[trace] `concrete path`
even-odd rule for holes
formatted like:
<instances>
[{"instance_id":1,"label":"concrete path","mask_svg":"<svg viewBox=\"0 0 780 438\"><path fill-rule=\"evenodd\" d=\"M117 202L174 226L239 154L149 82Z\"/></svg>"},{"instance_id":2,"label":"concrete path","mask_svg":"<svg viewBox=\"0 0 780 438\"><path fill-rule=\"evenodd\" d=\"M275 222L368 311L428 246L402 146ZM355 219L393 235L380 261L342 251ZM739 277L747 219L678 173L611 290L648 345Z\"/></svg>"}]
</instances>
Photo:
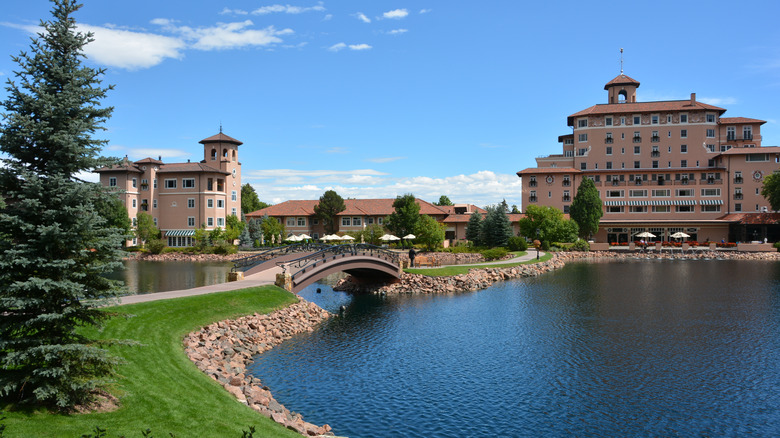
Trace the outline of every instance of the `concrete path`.
<instances>
[{"instance_id":1,"label":"concrete path","mask_svg":"<svg viewBox=\"0 0 780 438\"><path fill-rule=\"evenodd\" d=\"M483 262L468 264L446 265L435 267L428 266L424 267L415 267L412 269L434 269L449 266L474 266L497 265L512 264L536 259L537 255L536 250L528 250L526 255L514 257L514 258L505 260L501 260L490 262ZM543 257L545 254L545 252L539 252L539 257Z\"/></svg>"},{"instance_id":2,"label":"concrete path","mask_svg":"<svg viewBox=\"0 0 780 438\"><path fill-rule=\"evenodd\" d=\"M129 295L120 298L120 305L130 304L205 294L228 291L253 287L275 284L276 274L282 272L281 267L276 267L245 277L244 280L233 282L228 282L188 289L136 295ZM470 266L499 265L515 263L531 260L536 258L536 254L535 250L529 250L526 255L507 260L470 264L454 265L457 266ZM418 269L427 269L430 267L422 267ZM540 252L540 257L546 253Z\"/></svg>"}]
</instances>

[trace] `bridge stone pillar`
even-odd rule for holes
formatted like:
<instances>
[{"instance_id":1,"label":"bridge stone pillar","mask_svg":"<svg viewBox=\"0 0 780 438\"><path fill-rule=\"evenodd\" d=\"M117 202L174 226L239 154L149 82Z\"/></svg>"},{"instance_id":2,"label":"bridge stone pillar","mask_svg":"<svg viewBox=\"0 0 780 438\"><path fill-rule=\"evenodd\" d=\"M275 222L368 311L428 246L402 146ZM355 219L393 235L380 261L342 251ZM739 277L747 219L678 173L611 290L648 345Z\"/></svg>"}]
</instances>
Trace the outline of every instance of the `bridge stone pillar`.
<instances>
[{"instance_id":1,"label":"bridge stone pillar","mask_svg":"<svg viewBox=\"0 0 780 438\"><path fill-rule=\"evenodd\" d=\"M240 271L236 271L232 272L229 272L227 278L228 282L239 281L244 279L244 273Z\"/></svg>"},{"instance_id":2,"label":"bridge stone pillar","mask_svg":"<svg viewBox=\"0 0 780 438\"><path fill-rule=\"evenodd\" d=\"M293 288L291 274L287 272L284 272L276 274L276 278L275 285L288 291L292 293Z\"/></svg>"}]
</instances>

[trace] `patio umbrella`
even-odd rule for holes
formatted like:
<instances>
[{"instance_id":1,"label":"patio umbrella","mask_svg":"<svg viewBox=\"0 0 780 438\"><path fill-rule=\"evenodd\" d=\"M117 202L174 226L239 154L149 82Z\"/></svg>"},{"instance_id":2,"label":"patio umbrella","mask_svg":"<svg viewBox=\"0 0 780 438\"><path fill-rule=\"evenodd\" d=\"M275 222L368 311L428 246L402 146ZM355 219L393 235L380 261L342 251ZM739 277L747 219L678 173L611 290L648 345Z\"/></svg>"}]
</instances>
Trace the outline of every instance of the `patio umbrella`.
<instances>
[{"instance_id":1,"label":"patio umbrella","mask_svg":"<svg viewBox=\"0 0 780 438\"><path fill-rule=\"evenodd\" d=\"M290 236L289 236L285 239L286 241L297 242L301 240L298 236L292 235Z\"/></svg>"},{"instance_id":2,"label":"patio umbrella","mask_svg":"<svg viewBox=\"0 0 780 438\"><path fill-rule=\"evenodd\" d=\"M642 238L654 238L657 236L649 232L646 231L644 232L639 233L635 236Z\"/></svg>"},{"instance_id":3,"label":"patio umbrella","mask_svg":"<svg viewBox=\"0 0 780 438\"><path fill-rule=\"evenodd\" d=\"M335 235L325 235L320 239L321 241L340 240L339 236Z\"/></svg>"},{"instance_id":4,"label":"patio umbrella","mask_svg":"<svg viewBox=\"0 0 780 438\"><path fill-rule=\"evenodd\" d=\"M308 240L312 239L312 237L306 234L303 234L298 236L300 240Z\"/></svg>"},{"instance_id":5,"label":"patio umbrella","mask_svg":"<svg viewBox=\"0 0 780 438\"><path fill-rule=\"evenodd\" d=\"M677 239L690 237L691 236L683 232L677 232L673 234L670 237Z\"/></svg>"},{"instance_id":6,"label":"patio umbrella","mask_svg":"<svg viewBox=\"0 0 780 438\"><path fill-rule=\"evenodd\" d=\"M384 235L379 238L379 239L383 241L392 241L401 240L401 239L393 235L387 234Z\"/></svg>"},{"instance_id":7,"label":"patio umbrella","mask_svg":"<svg viewBox=\"0 0 780 438\"><path fill-rule=\"evenodd\" d=\"M412 234L409 234L405 236L404 235L403 239L416 239L416 236Z\"/></svg>"},{"instance_id":8,"label":"patio umbrella","mask_svg":"<svg viewBox=\"0 0 780 438\"><path fill-rule=\"evenodd\" d=\"M349 241L354 240L354 237L347 235L343 235L340 240L344 240Z\"/></svg>"}]
</instances>

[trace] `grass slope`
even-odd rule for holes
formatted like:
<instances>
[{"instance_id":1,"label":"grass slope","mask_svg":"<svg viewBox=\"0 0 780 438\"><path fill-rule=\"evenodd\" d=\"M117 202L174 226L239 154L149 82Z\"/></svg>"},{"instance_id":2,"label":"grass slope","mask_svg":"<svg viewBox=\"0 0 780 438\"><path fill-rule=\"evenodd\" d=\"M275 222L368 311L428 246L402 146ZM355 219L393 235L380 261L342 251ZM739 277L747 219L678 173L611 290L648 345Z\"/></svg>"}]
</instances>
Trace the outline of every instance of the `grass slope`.
<instances>
[{"instance_id":1,"label":"grass slope","mask_svg":"<svg viewBox=\"0 0 780 438\"><path fill-rule=\"evenodd\" d=\"M404 269L404 272L429 276L433 277L446 276L453 276L468 273L469 270L474 269L497 268L505 268L528 264L543 262L549 260L553 257L552 253L548 252L538 260L534 259L523 262L511 262L504 264L493 264L477 265L461 266L455 265L438 268L426 268L422 269L410 268Z\"/></svg>"},{"instance_id":2,"label":"grass slope","mask_svg":"<svg viewBox=\"0 0 780 438\"><path fill-rule=\"evenodd\" d=\"M153 436L200 437L242 437L242 430L249 430L249 425L257 427L255 436L270 437L300 437L294 433L255 412L239 402L219 385L197 369L184 353L181 341L184 335L210 323L253 313L267 313L298 301L295 296L273 286L255 288L117 307L107 310L120 312L133 317L112 319L98 336L107 339L131 339L140 342L141 346L113 347L114 353L128 361L118 369L120 376L112 392L120 397L121 407L114 412L70 415L55 414L42 410L5 412L7 428L3 437L78 437L91 432L96 425L107 430L107 437L140 437L147 428L152 430Z\"/></svg>"}]
</instances>

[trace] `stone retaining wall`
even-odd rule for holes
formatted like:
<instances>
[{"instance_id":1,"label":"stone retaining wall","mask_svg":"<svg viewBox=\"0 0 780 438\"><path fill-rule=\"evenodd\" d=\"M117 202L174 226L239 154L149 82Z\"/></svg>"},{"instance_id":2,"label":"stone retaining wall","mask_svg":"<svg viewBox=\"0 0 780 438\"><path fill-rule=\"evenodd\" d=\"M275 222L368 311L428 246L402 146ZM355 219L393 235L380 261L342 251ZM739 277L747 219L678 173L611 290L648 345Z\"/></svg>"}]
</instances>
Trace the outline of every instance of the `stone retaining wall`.
<instances>
[{"instance_id":1,"label":"stone retaining wall","mask_svg":"<svg viewBox=\"0 0 780 438\"><path fill-rule=\"evenodd\" d=\"M304 421L301 415L290 411L276 401L271 394L270 390L254 377L246 374L246 367L255 355L265 352L296 334L313 331L315 327L332 315L311 302L302 301L266 315L256 314L232 320L214 323L186 336L183 341L187 355L199 369L218 382L240 402L246 404L256 411L282 425L305 436L334 436L329 425L318 426Z\"/></svg>"}]
</instances>

